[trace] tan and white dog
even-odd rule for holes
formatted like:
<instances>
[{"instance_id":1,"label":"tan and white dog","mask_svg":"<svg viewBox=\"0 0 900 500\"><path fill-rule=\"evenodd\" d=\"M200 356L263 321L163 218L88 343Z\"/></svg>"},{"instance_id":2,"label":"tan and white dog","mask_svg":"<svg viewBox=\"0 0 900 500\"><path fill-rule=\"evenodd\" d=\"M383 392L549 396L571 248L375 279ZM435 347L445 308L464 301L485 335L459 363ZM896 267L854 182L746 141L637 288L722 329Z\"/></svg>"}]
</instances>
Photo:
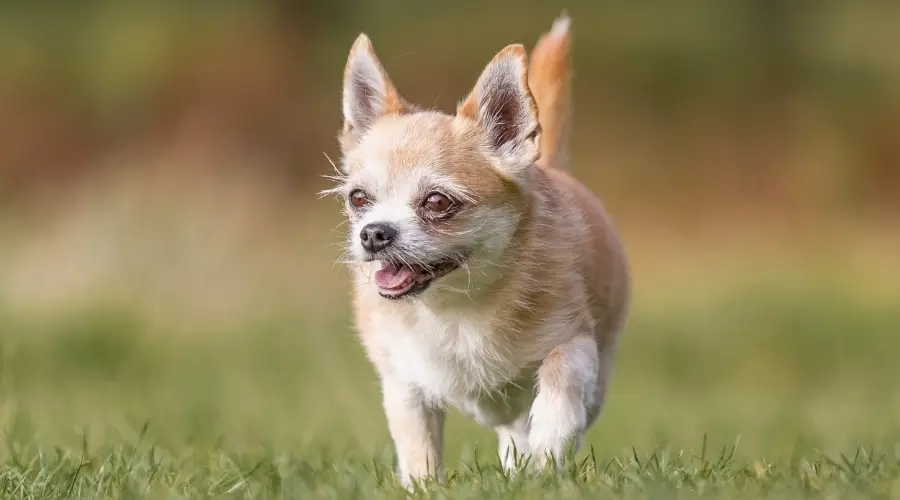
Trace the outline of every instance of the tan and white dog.
<instances>
[{"instance_id":1,"label":"tan and white dog","mask_svg":"<svg viewBox=\"0 0 900 500\"><path fill-rule=\"evenodd\" d=\"M442 438L445 407L452 404L497 432L503 466L513 469L520 455L531 454L533 464L561 463L568 452L576 449L603 406L618 338L624 324L629 300L629 278L624 252L599 199L567 173L567 146L570 124L570 21L564 15L538 43L529 62L522 44L506 46L485 68L472 91L452 115L411 105L398 94L364 33L359 36L348 55L343 86L342 160L333 192L344 200L350 224L348 254L355 281L355 316L362 342L381 379L384 408L398 458L398 474L404 483L441 475Z\"/></svg>"}]
</instances>

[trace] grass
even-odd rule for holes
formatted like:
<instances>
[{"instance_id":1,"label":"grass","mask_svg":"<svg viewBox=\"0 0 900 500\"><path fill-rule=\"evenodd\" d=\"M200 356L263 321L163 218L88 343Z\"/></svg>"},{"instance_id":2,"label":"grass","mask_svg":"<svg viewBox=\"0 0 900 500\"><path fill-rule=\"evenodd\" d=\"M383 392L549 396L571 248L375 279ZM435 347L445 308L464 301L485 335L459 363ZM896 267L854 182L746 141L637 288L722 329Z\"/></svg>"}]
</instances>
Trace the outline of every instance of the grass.
<instances>
[{"instance_id":1,"label":"grass","mask_svg":"<svg viewBox=\"0 0 900 500\"><path fill-rule=\"evenodd\" d=\"M0 421L7 439L0 449L0 493L13 498L249 498L286 497L381 498L403 495L391 474L393 456L380 409L377 383L339 309L326 315L287 314L211 331L159 327L133 311L100 306L52 318L4 314ZM429 495L458 498L558 498L707 496L716 497L900 497L900 402L896 394L899 310L859 301L830 289L800 296L755 285L698 305L637 306L620 357L607 408L588 438L588 444L560 475L506 477L499 467L492 434L454 412L448 423L447 484L425 486Z\"/></svg>"},{"instance_id":2,"label":"grass","mask_svg":"<svg viewBox=\"0 0 900 500\"><path fill-rule=\"evenodd\" d=\"M282 219L250 212L260 199L233 197L224 216L216 195L202 196L192 189L189 207L174 197L162 198L171 214L134 195L127 205L103 207L94 195L49 223L35 218L11 218L0 241L0 468L0 498L393 498L405 495L392 476L393 453L380 407L378 382L349 326L344 271L319 265L334 256L310 253L305 239L284 234L284 228L300 223L298 234L326 234L334 219L314 225L308 215ZM701 245L728 254L720 262L689 249L687 240L637 244L632 232L625 237L633 247L636 298L605 408L578 456L558 475L508 477L499 470L493 434L453 411L449 415L446 442L447 484L426 484L427 495L448 498L745 497L900 498L900 362L900 308L890 264L896 246L876 245L852 253L843 244L860 238L837 239L828 252L805 253L797 242L771 232L758 237L782 248L750 243L728 251L720 232ZM270 220L271 231L254 220Z\"/></svg>"},{"instance_id":3,"label":"grass","mask_svg":"<svg viewBox=\"0 0 900 500\"><path fill-rule=\"evenodd\" d=\"M129 446L121 446L93 454L61 451L45 454L32 450L16 450L0 470L0 490L6 497L25 498L189 498L208 497L239 498L398 498L407 494L393 479L389 455L369 456L354 454L335 457L326 452L303 460L286 454L231 454L214 449L178 453L139 443ZM896 453L861 449L850 455L831 456L821 453L777 463L761 461L746 464L734 460L734 447L712 454L704 445L696 454L663 450L641 455L637 452L600 460L594 454L554 475L505 474L493 459L471 460L452 473L443 484L426 483L417 486L416 496L473 498L587 498L683 497L688 496L794 498L798 496L863 498L896 496L900 479L900 457Z\"/></svg>"}]
</instances>

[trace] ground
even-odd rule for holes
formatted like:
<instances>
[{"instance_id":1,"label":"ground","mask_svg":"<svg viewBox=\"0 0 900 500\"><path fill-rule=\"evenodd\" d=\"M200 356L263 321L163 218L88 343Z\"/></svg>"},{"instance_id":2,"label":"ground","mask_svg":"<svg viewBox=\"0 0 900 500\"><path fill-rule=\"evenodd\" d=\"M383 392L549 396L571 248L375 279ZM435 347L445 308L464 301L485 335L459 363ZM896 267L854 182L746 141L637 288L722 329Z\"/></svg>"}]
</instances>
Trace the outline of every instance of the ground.
<instances>
[{"instance_id":1,"label":"ground","mask_svg":"<svg viewBox=\"0 0 900 500\"><path fill-rule=\"evenodd\" d=\"M211 217L202 225L189 217L196 211L184 211L166 224L131 223L132 233L105 211L90 212L112 228L91 235L61 232L51 242L0 244L0 426L0 496L11 498L136 498L401 497L402 491L391 475L393 455L381 409L377 379L351 329L345 270L323 264L338 252L332 247L314 258L288 247L282 254L260 250L262 237L234 240ZM735 244L734 252L717 245L718 258L677 247L673 240L656 246L628 236L635 273L635 302L618 358L606 406L574 462L560 475L506 477L499 471L494 434L453 411L447 422L446 485L425 485L429 495L452 498L739 497L793 498L799 496L900 498L900 362L900 312L892 247L871 244L872 254L846 252L840 247L809 253L793 242L789 250ZM114 244L103 234L115 234L122 241ZM166 241L166 246L147 247L151 241ZM78 282L104 285L78 289Z\"/></svg>"},{"instance_id":2,"label":"ground","mask_svg":"<svg viewBox=\"0 0 900 500\"><path fill-rule=\"evenodd\" d=\"M215 331L185 331L149 324L128 312L109 307L59 317L25 318L8 312L3 353L2 420L7 439L0 453L0 491L18 498L191 498L208 495L230 497L396 497L402 493L391 474L392 455L378 401L377 383L343 315L269 318ZM499 470L493 435L458 414L451 414L448 432L448 484L425 488L437 496L465 498L594 497L599 493L622 497L711 495L715 497L823 495L827 497L865 495L900 497L900 441L897 437L898 338L891 334L900 322L900 310L814 286L802 293L780 293L757 286L711 300L638 305L624 341L608 404L576 462L558 476L506 478Z\"/></svg>"}]
</instances>

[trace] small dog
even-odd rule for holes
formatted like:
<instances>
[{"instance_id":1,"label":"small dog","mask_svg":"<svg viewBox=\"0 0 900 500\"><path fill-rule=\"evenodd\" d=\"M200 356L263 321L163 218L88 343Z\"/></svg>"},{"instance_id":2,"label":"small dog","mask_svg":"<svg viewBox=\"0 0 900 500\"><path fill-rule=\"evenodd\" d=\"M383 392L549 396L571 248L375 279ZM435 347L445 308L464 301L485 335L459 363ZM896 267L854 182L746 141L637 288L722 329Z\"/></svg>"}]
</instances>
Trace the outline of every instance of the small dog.
<instances>
[{"instance_id":1,"label":"small dog","mask_svg":"<svg viewBox=\"0 0 900 500\"><path fill-rule=\"evenodd\" d=\"M344 125L339 137L342 155L335 188L327 191L343 199L350 225L348 254L355 282L355 320L363 345L381 378L384 408L398 458L398 475L405 485L426 477L443 477L441 462L445 407L451 404L497 432L502 465L514 472L519 457L529 454L537 467L560 463L577 448L603 406L618 338L625 322L630 293L628 269L622 246L599 199L566 172L570 116L571 44L570 19L563 14L537 44L529 62L523 45L508 45L491 60L454 116L414 106L399 95L364 33L359 36L350 51L344 75L342 104Z\"/></svg>"}]
</instances>

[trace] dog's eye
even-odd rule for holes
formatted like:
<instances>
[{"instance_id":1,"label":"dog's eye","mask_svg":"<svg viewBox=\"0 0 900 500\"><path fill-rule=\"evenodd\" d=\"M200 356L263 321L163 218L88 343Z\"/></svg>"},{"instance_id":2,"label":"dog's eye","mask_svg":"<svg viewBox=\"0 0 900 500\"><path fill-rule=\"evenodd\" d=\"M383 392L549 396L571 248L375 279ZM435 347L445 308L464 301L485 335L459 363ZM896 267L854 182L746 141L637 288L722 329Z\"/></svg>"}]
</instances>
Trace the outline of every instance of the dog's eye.
<instances>
[{"instance_id":1,"label":"dog's eye","mask_svg":"<svg viewBox=\"0 0 900 500\"><path fill-rule=\"evenodd\" d=\"M439 213L446 212L453 204L452 200L444 195L436 192L432 192L427 196L424 202L424 207L433 212Z\"/></svg>"},{"instance_id":2,"label":"dog's eye","mask_svg":"<svg viewBox=\"0 0 900 500\"><path fill-rule=\"evenodd\" d=\"M363 191L358 189L350 193L349 199L351 204L352 205L357 208L361 208L369 203L369 199L367 194Z\"/></svg>"}]
</instances>

